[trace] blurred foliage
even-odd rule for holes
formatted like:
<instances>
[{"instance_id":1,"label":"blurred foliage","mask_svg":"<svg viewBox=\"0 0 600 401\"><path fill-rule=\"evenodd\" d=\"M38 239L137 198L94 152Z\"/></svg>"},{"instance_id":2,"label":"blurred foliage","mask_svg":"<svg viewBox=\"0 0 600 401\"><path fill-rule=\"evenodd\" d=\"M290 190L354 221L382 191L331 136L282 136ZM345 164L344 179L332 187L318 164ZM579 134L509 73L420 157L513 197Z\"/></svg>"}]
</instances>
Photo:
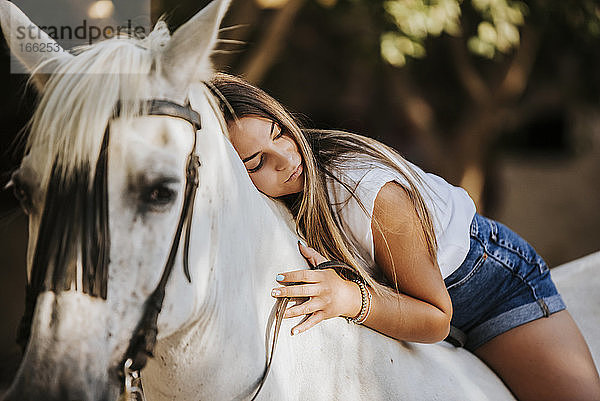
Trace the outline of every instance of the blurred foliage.
<instances>
[{"instance_id":1,"label":"blurred foliage","mask_svg":"<svg viewBox=\"0 0 600 401\"><path fill-rule=\"evenodd\" d=\"M474 0L467 2L460 0L386 0L383 5L388 15L394 23L396 29L383 34L381 40L381 49L383 58L392 65L399 66L405 65L407 56L421 58L425 56L424 41L431 36L436 37L444 32L450 35L457 36L463 32L462 8L471 6L472 10L477 11L480 20L477 24L476 32L469 38L468 43L469 50L474 53L487 58L493 58L497 52L506 53L519 44L519 26L523 25L528 8L522 1L500 0Z\"/></svg>"},{"instance_id":2,"label":"blurred foliage","mask_svg":"<svg viewBox=\"0 0 600 401\"><path fill-rule=\"evenodd\" d=\"M453 36L460 34L460 19L461 11L460 6L463 1L450 0L426 1L422 0L388 0L383 3L384 9L395 25L396 30L385 32L381 38L381 52L384 59L391 64L397 66L402 66L406 64L406 56L421 58L426 55L424 41L430 36L438 37L443 31Z\"/></svg>"},{"instance_id":3,"label":"blurred foliage","mask_svg":"<svg viewBox=\"0 0 600 401\"><path fill-rule=\"evenodd\" d=\"M389 63L399 67L406 65L407 57L420 59L426 56L426 39L436 37L444 33L453 36L463 36L468 35L467 46L472 53L491 60L499 54L506 54L519 45L520 39L519 27L522 27L530 13L530 8L536 8L535 12L548 15L553 20L562 19L572 29L579 31L584 35L600 36L600 4L595 0L587 0L559 2L532 1L528 3L517 0L387 0L380 2L369 0L361 0L372 7L382 4L390 28L381 34L380 42L382 58ZM338 2L318 0L320 4L326 4L328 8ZM466 15L476 16L471 21Z\"/></svg>"}]
</instances>

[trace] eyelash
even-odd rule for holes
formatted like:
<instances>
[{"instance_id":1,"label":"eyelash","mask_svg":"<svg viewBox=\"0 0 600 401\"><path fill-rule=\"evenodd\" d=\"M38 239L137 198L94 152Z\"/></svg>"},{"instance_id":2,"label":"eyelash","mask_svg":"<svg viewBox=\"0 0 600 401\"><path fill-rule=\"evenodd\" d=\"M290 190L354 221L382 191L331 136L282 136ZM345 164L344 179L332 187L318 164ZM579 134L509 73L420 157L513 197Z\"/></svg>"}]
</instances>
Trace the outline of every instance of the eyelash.
<instances>
[{"instance_id":1,"label":"eyelash","mask_svg":"<svg viewBox=\"0 0 600 401\"><path fill-rule=\"evenodd\" d=\"M250 173L253 173L257 171L262 167L263 163L263 155L261 154L259 163L256 167L246 170ZM278 139L283 136L283 130L279 130L281 131L272 139L274 140Z\"/></svg>"}]
</instances>

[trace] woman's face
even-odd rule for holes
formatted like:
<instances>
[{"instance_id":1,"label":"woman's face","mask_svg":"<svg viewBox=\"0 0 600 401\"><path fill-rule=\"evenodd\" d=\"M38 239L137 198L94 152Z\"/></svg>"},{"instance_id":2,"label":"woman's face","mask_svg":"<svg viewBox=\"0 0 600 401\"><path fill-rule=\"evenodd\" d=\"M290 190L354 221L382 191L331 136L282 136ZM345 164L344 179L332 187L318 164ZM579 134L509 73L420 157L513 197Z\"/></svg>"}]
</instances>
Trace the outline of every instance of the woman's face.
<instances>
[{"instance_id":1,"label":"woman's face","mask_svg":"<svg viewBox=\"0 0 600 401\"><path fill-rule=\"evenodd\" d=\"M281 131L281 127L271 120L256 116L247 116L235 121L229 122L228 127L230 135L230 140L244 164L254 185L263 193L272 197L276 197L301 192L304 186L304 168L297 144L287 133Z\"/></svg>"}]
</instances>

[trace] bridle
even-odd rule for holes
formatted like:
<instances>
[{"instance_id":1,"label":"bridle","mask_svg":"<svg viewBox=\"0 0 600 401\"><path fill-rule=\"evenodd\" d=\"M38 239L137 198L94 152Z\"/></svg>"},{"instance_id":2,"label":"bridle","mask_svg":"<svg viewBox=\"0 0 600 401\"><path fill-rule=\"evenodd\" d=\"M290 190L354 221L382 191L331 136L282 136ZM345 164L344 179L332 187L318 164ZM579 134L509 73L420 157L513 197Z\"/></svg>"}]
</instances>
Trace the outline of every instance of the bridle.
<instances>
[{"instance_id":1,"label":"bridle","mask_svg":"<svg viewBox=\"0 0 600 401\"><path fill-rule=\"evenodd\" d=\"M193 145L186 161L186 177L183 204L169 254L163 270L162 275L158 284L150 296L145 300L142 318L138 323L131 338L121 366L126 366L131 371L139 371L147 364L147 358L151 356L156 342L157 332L157 319L162 307L165 295L165 290L172 271L183 234L185 233L184 241L183 264L185 276L191 283L191 276L189 270L189 245L193 212L193 206L198 185L198 169L200 165L199 157L196 153L196 134L201 128L201 116L190 107L189 103L183 106L168 100L153 100L146 101L142 106L146 115L169 116L183 119L189 122L194 128Z\"/></svg>"}]
</instances>

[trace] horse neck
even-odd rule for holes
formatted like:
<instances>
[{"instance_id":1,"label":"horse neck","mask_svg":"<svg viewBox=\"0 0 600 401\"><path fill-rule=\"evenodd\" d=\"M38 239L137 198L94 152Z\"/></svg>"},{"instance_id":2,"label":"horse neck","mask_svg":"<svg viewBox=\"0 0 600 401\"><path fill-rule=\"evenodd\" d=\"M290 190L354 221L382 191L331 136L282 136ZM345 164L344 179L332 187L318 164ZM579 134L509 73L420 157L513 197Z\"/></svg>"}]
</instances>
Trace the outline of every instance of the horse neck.
<instances>
[{"instance_id":1,"label":"horse neck","mask_svg":"<svg viewBox=\"0 0 600 401\"><path fill-rule=\"evenodd\" d=\"M265 324L274 301L270 294L270 289L277 285L275 278L276 274L288 270L294 267L299 268L306 263L297 250L297 236L295 232L295 225L292 215L281 202L273 200L258 192L249 179L246 172L242 169L241 174L233 174L233 184L224 189L229 193L225 197L229 199L221 210L222 215L219 225L220 229L218 245L220 262L216 268L220 276L217 280L215 299L221 299L217 307L227 316L230 324L234 331L233 335L245 335L235 330L242 327L246 331L251 328L263 335ZM228 156L239 158L232 149ZM252 308L252 312L249 316L247 308Z\"/></svg>"},{"instance_id":2,"label":"horse neck","mask_svg":"<svg viewBox=\"0 0 600 401\"><path fill-rule=\"evenodd\" d=\"M249 297L255 297L258 292L267 289L276 284L275 275L293 263L300 267L305 261L299 254L296 243L295 223L291 214L282 202L275 201L259 192L251 181L236 151L223 134L209 135L204 146L205 154L200 156L214 167L214 174L209 173L212 179L209 191L215 194L213 201L212 233L216 238L210 245L222 267L217 273L217 285L221 284L218 290L228 294L232 293L230 288L233 283L239 291L244 291ZM192 86L189 96L192 106L199 109L202 116L214 116L210 103L199 100L208 94L203 86ZM215 117L207 123L214 127L219 125ZM236 302L225 302L233 306Z\"/></svg>"},{"instance_id":3,"label":"horse neck","mask_svg":"<svg viewBox=\"0 0 600 401\"><path fill-rule=\"evenodd\" d=\"M207 166L214 162L223 167L205 176L205 191L212 194L209 222L210 229L205 246L209 254L197 268L211 270L194 322L184 330L163 341L156 351L163 358L173 358L172 364L180 367L174 373L162 370L149 374L165 385L159 385L161 392L173 387L173 381L187 386L192 394L222 395L233 399L250 391L263 372L265 356L265 326L274 301L269 290L276 285L275 277L277 273L301 266L304 260L298 252L292 216L282 204L259 193L251 182L231 144L222 135L203 139L207 152L201 158ZM206 215L206 210L196 210L195 215ZM185 360L187 365L182 367L181 360ZM205 285L197 280L196 286Z\"/></svg>"}]
</instances>

